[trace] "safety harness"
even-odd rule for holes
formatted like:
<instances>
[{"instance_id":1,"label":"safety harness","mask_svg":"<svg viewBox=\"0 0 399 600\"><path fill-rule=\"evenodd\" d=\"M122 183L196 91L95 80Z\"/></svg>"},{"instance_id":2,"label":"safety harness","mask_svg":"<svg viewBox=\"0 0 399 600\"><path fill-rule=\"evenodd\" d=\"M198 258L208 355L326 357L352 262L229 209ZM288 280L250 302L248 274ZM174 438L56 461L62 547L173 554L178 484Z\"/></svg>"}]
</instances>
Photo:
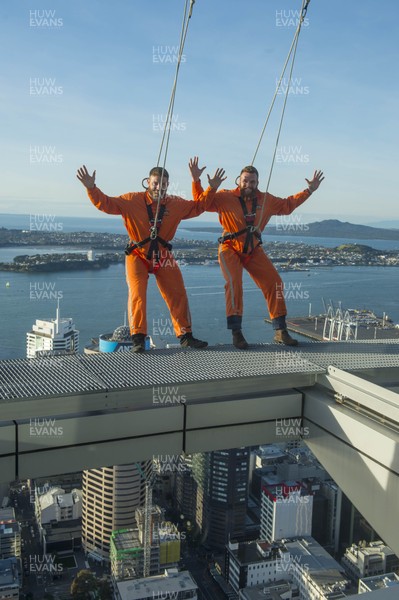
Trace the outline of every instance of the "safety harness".
<instances>
[{"instance_id":1,"label":"safety harness","mask_svg":"<svg viewBox=\"0 0 399 600\"><path fill-rule=\"evenodd\" d=\"M159 210L157 219L154 217L151 205L146 202L146 207L148 215L150 227L150 235L146 238L138 242L132 241L125 247L125 254L129 255L133 252L139 256L145 263L150 273L155 273L161 265L159 258L159 244L171 252L172 248L172 245L158 235L158 229L160 228L166 207L166 204L162 204ZM138 250L147 244L149 241L150 243L149 248L145 260L142 255ZM150 260L150 264L146 262Z\"/></svg>"},{"instance_id":2,"label":"safety harness","mask_svg":"<svg viewBox=\"0 0 399 600\"><path fill-rule=\"evenodd\" d=\"M254 225L256 214L256 209L258 200L256 196L252 199L251 213L248 212L246 203L240 195L239 199L243 212L246 224L246 227L237 232L231 233L227 233L219 238L218 241L221 244L231 241L246 233L246 237L244 243L243 254L247 256L243 256L244 263L248 261L253 250L262 243L261 235ZM255 237L258 242L255 247Z\"/></svg>"}]
</instances>

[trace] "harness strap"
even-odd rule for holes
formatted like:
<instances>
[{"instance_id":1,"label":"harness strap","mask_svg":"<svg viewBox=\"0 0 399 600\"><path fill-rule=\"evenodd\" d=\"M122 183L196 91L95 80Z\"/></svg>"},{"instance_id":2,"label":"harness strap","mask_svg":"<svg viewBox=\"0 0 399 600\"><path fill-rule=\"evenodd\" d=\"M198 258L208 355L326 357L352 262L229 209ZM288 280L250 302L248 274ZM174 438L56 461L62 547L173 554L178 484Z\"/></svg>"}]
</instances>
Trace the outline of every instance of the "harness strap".
<instances>
[{"instance_id":1,"label":"harness strap","mask_svg":"<svg viewBox=\"0 0 399 600\"><path fill-rule=\"evenodd\" d=\"M159 244L171 252L172 248L172 244L171 244L159 236L157 232L162 222L166 206L165 204L162 204L158 214L158 219L154 217L151 205L146 203L146 207L148 215L150 227L150 235L146 238L138 242L132 241L131 240L125 249L125 254L129 255L133 252L141 258L145 262L150 273L155 273L161 265L159 261ZM146 245L150 241L150 245L145 259L138 250ZM147 262L149 261L153 261L153 266Z\"/></svg>"},{"instance_id":2,"label":"harness strap","mask_svg":"<svg viewBox=\"0 0 399 600\"><path fill-rule=\"evenodd\" d=\"M257 246L262 244L261 235L254 225L256 215L257 199L256 195L252 200L251 212L249 213L245 202L241 196L240 196L239 200L242 208L245 220L247 226L239 231L238 232L228 233L218 238L218 242L222 244L226 242L231 241L246 233L246 237L244 242L243 255L250 255ZM254 238L258 239L258 244L254 245Z\"/></svg>"}]
</instances>

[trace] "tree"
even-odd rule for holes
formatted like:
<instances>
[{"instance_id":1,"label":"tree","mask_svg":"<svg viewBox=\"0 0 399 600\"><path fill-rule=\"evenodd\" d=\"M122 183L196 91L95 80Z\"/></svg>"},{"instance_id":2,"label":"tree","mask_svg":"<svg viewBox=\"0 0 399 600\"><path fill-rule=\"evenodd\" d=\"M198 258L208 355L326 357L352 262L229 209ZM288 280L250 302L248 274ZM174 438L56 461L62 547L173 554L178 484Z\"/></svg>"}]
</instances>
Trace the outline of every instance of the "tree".
<instances>
[{"instance_id":1,"label":"tree","mask_svg":"<svg viewBox=\"0 0 399 600\"><path fill-rule=\"evenodd\" d=\"M89 596L90 592L96 593L98 590L98 584L97 580L95 576L91 571L87 570L81 570L77 575L73 581L70 589L72 597L77 600L86 600L91 597Z\"/></svg>"}]
</instances>

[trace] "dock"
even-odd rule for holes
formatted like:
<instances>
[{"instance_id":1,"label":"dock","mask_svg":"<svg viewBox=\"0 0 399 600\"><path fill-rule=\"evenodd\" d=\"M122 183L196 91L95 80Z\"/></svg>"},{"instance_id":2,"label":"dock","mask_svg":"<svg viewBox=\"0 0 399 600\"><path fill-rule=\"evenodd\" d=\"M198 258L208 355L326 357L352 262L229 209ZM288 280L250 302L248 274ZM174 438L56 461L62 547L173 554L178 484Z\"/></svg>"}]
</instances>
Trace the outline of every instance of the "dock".
<instances>
[{"instance_id":1,"label":"dock","mask_svg":"<svg viewBox=\"0 0 399 600\"><path fill-rule=\"evenodd\" d=\"M327 315L323 314L322 315L303 317L305 316L291 317L287 317L287 329L291 332L296 333L308 338L319 341L323 341L323 332ZM357 340L371 340L376 339L378 340L399 339L399 329L389 322L384 324L380 318L380 324L376 325L368 325L359 323L357 329ZM264 318L265 322L271 323L271 318ZM352 335L350 339L355 339ZM343 336L342 341L345 341Z\"/></svg>"}]
</instances>

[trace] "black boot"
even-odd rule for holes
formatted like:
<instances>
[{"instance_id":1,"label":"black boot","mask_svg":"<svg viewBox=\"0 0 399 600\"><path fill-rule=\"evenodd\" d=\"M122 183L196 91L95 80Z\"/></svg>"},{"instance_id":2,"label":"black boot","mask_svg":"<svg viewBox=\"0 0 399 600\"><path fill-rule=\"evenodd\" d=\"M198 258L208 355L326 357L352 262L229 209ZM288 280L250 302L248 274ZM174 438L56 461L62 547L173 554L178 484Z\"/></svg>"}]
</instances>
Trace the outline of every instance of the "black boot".
<instances>
[{"instance_id":1,"label":"black boot","mask_svg":"<svg viewBox=\"0 0 399 600\"><path fill-rule=\"evenodd\" d=\"M247 349L249 346L243 335L241 330L234 330L232 331L233 339L233 345L238 349Z\"/></svg>"},{"instance_id":2,"label":"black boot","mask_svg":"<svg viewBox=\"0 0 399 600\"><path fill-rule=\"evenodd\" d=\"M193 334L190 332L187 333L181 336L179 336L180 341L180 345L185 348L191 347L192 348L198 348L196 349L204 348L208 346L208 343L204 341L199 340L193 337Z\"/></svg>"},{"instance_id":3,"label":"black boot","mask_svg":"<svg viewBox=\"0 0 399 600\"><path fill-rule=\"evenodd\" d=\"M133 344L131 350L133 352L137 353L141 353L145 351L145 334L138 333L140 334L135 334L132 336Z\"/></svg>"}]
</instances>

